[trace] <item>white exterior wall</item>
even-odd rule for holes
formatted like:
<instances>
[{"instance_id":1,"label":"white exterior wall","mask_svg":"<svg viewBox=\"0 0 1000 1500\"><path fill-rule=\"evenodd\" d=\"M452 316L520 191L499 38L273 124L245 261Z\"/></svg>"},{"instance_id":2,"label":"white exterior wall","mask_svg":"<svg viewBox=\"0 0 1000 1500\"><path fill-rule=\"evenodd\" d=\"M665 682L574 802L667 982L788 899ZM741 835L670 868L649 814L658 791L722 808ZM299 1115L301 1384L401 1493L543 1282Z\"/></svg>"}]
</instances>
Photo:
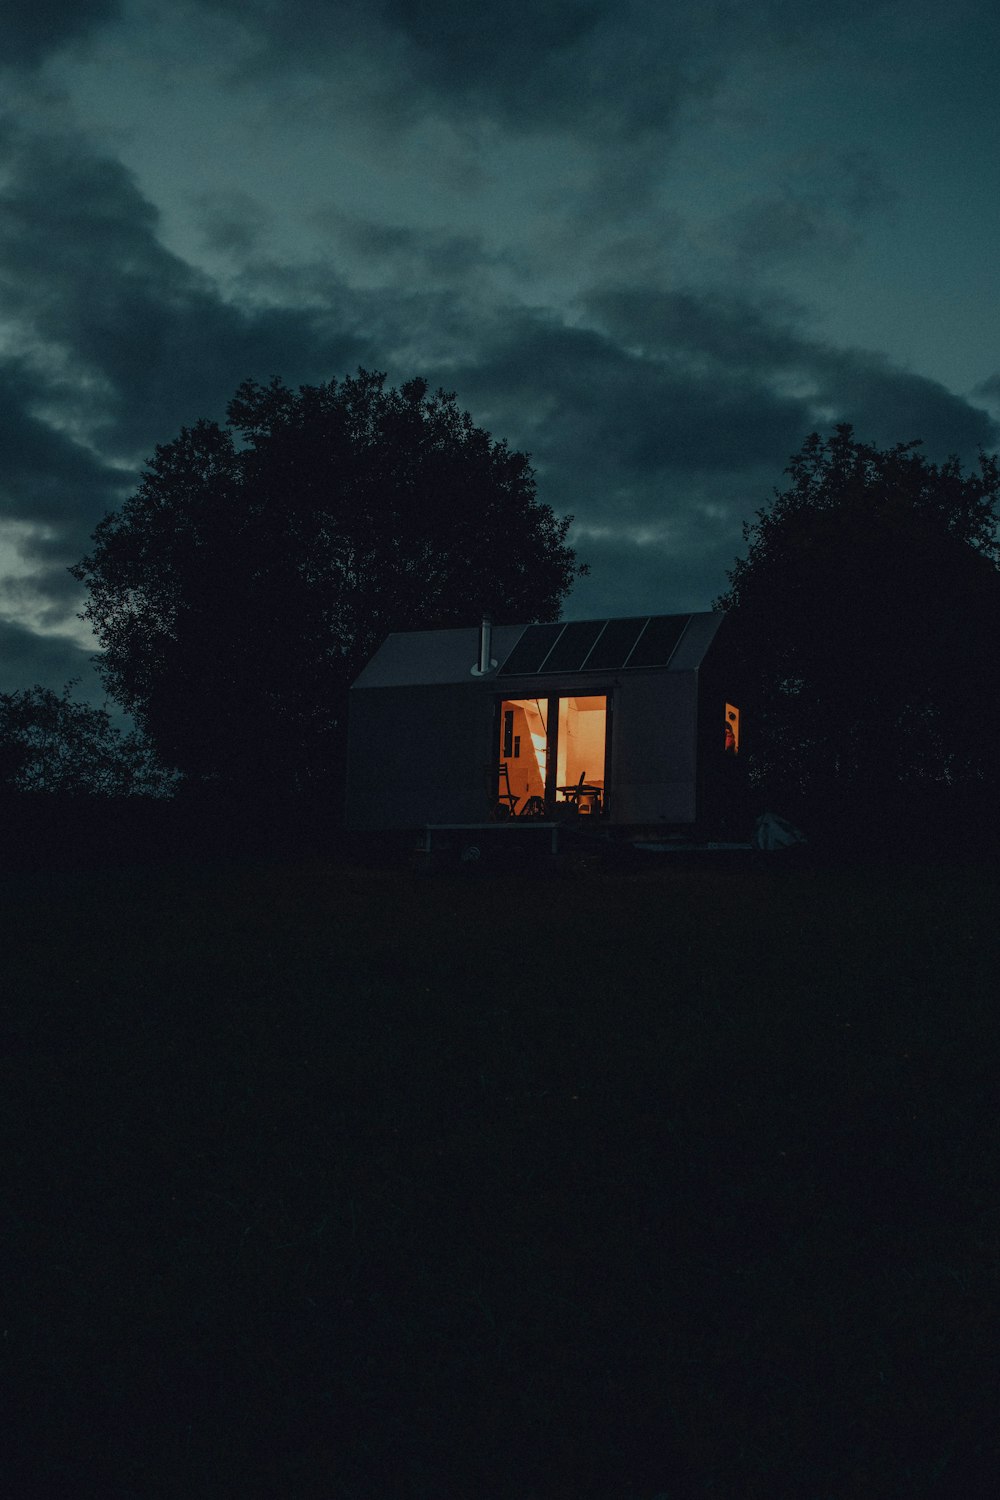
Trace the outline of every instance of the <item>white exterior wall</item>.
<instances>
[{"instance_id":1,"label":"white exterior wall","mask_svg":"<svg viewBox=\"0 0 1000 1500\"><path fill-rule=\"evenodd\" d=\"M615 696L612 750L612 822L629 824L694 822L696 815L697 768L697 673L653 670L647 675L638 673L623 680Z\"/></svg>"}]
</instances>

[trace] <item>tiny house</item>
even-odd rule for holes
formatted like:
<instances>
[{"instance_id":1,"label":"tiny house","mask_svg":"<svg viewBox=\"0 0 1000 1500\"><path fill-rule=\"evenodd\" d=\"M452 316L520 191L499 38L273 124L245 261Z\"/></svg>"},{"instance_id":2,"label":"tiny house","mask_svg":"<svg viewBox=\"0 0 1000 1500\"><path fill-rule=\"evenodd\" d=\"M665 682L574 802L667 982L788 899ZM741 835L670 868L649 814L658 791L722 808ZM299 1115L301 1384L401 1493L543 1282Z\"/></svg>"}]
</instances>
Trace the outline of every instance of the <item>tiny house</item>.
<instances>
[{"instance_id":1,"label":"tiny house","mask_svg":"<svg viewBox=\"0 0 1000 1500\"><path fill-rule=\"evenodd\" d=\"M719 838L731 830L736 807L741 728L738 691L726 675L723 614L700 613L519 625L490 626L389 634L350 690L346 822L353 830L403 830L434 826L476 826L513 820L541 820L607 832L675 829Z\"/></svg>"}]
</instances>

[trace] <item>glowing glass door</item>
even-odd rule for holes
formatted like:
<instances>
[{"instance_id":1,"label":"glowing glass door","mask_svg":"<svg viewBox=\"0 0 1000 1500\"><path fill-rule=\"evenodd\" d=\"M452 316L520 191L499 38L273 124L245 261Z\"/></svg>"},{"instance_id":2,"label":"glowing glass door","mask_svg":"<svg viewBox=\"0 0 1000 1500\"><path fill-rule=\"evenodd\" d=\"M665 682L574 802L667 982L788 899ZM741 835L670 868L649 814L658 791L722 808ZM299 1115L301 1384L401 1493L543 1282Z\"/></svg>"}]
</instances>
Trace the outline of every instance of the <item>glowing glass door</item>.
<instances>
[{"instance_id":1,"label":"glowing glass door","mask_svg":"<svg viewBox=\"0 0 1000 1500\"><path fill-rule=\"evenodd\" d=\"M499 816L531 817L552 816L557 808L569 815L600 816L606 806L605 769L607 754L607 698L603 696L513 698L501 701L496 809Z\"/></svg>"}]
</instances>

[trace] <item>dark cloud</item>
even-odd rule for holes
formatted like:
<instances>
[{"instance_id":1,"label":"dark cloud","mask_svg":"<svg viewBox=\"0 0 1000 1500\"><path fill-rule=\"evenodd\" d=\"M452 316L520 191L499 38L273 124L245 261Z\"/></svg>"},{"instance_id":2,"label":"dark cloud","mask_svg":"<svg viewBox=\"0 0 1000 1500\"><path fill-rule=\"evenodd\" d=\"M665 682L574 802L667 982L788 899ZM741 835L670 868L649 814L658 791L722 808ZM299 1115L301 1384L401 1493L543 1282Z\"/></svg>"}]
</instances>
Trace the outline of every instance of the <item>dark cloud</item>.
<instances>
[{"instance_id":1,"label":"dark cloud","mask_svg":"<svg viewBox=\"0 0 1000 1500\"><path fill-rule=\"evenodd\" d=\"M301 380L328 378L354 366L369 347L359 334L337 313L337 279L328 274L326 307L239 306L224 299L210 280L162 247L156 213L118 162L91 154L66 138L27 138L8 125L0 133L0 161L7 171L0 197L0 309L19 355L0 362L0 517L18 524L2 538L20 560L3 582L3 610L32 624L14 637L0 677L2 685L24 686L31 662L49 663L48 682L59 660L76 660L76 649L64 639L85 600L65 570L83 554L97 521L133 488L140 462L184 424L224 414L226 403L242 379L291 372Z\"/></svg>"},{"instance_id":2,"label":"dark cloud","mask_svg":"<svg viewBox=\"0 0 1000 1500\"><path fill-rule=\"evenodd\" d=\"M292 365L317 376L355 364L367 349L363 333L344 324L350 313L349 299L321 311L283 306L239 306L225 299L210 279L167 250L158 239L158 214L117 161L87 153L67 138L23 137L9 127L0 141L0 159L6 158L7 182L0 196L0 307L38 350L63 362L76 378L79 416L89 419L107 449L134 460L200 416L219 416L236 385L247 376L266 378ZM336 292L336 277L329 276L328 291Z\"/></svg>"},{"instance_id":3,"label":"dark cloud","mask_svg":"<svg viewBox=\"0 0 1000 1500\"><path fill-rule=\"evenodd\" d=\"M469 278L478 280L486 269L511 262L511 255L492 252L487 249L482 235L442 229L419 228L397 223L382 223L345 214L335 209L325 209L315 214L315 222L332 236L335 243L349 255L353 264L361 264L369 274L375 267L390 285L426 288L444 282L457 293Z\"/></svg>"},{"instance_id":4,"label":"dark cloud","mask_svg":"<svg viewBox=\"0 0 1000 1500\"><path fill-rule=\"evenodd\" d=\"M811 426L808 406L740 373L701 372L690 360L665 361L627 348L607 335L521 312L508 318L505 329L472 360L440 372L443 382L457 390L479 420L532 454L542 497L559 512L575 514L574 546L593 572L573 593L572 613L622 612L626 598L641 607L677 600L677 608L704 607L725 585L725 572L739 546L742 519L760 503Z\"/></svg>"},{"instance_id":5,"label":"dark cloud","mask_svg":"<svg viewBox=\"0 0 1000 1500\"><path fill-rule=\"evenodd\" d=\"M974 395L981 396L988 400L1000 401L1000 371L977 385L973 393Z\"/></svg>"},{"instance_id":6,"label":"dark cloud","mask_svg":"<svg viewBox=\"0 0 1000 1500\"><path fill-rule=\"evenodd\" d=\"M970 463L980 449L995 449L1000 439L1000 426L985 410L956 395L936 381L895 368L884 356L863 352L828 351L824 360L827 382L820 398L837 404L837 419L851 423L861 437L883 445L920 438L930 458L939 460L953 453Z\"/></svg>"},{"instance_id":7,"label":"dark cloud","mask_svg":"<svg viewBox=\"0 0 1000 1500\"><path fill-rule=\"evenodd\" d=\"M502 343L460 374L461 389L504 391L507 405L535 415L531 423L553 461L578 467L583 444L602 471L659 473L667 469L707 471L755 462L793 438L801 425L802 407L759 383L750 385L743 374L713 370L710 378L691 361L672 362L637 353L594 329L568 327L556 320L524 314L510 320Z\"/></svg>"},{"instance_id":8,"label":"dark cloud","mask_svg":"<svg viewBox=\"0 0 1000 1500\"><path fill-rule=\"evenodd\" d=\"M784 408L799 412L799 425L828 426L837 421L852 422L861 437L884 445L919 437L933 456L954 452L969 461L980 448L996 445L1000 430L988 413L931 379L897 368L887 358L871 351L837 348L807 335L802 312L786 303L701 291L643 291L637 288L605 286L581 299L590 316L611 336L647 358L678 369L692 369L711 391L735 382L735 390L753 391L755 384L774 393L785 391ZM750 461L759 456L760 444L746 449ZM765 447L771 436L762 434Z\"/></svg>"},{"instance_id":9,"label":"dark cloud","mask_svg":"<svg viewBox=\"0 0 1000 1500\"><path fill-rule=\"evenodd\" d=\"M569 131L594 143L641 140L671 130L680 111L690 102L710 98L734 58L754 50L789 52L857 13L868 13L891 0L843 0L836 6L817 7L804 0L774 0L751 7L738 0L694 0L665 6L660 0L512 0L503 6L459 0L287 0L278 8L268 0L196 0L204 11L228 17L254 45L241 55L244 74L289 70L322 74L334 58L350 57L354 78L379 101L385 121L409 122L424 109L458 115L467 129L489 120L515 131Z\"/></svg>"},{"instance_id":10,"label":"dark cloud","mask_svg":"<svg viewBox=\"0 0 1000 1500\"><path fill-rule=\"evenodd\" d=\"M30 517L32 521L73 531L92 524L120 485L121 475L98 459L92 451L31 410L32 404L52 404L52 394L20 359L0 363L0 514L9 517Z\"/></svg>"},{"instance_id":11,"label":"dark cloud","mask_svg":"<svg viewBox=\"0 0 1000 1500\"><path fill-rule=\"evenodd\" d=\"M532 454L543 497L560 512L576 515L575 545L593 573L576 587L571 603L572 614L622 611L625 597L643 607L705 607L723 590L727 571L742 548L741 524L782 485L785 466L809 433L849 420L861 438L886 445L919 437L932 459L954 453L972 463L979 447L995 447L1000 431L989 415L935 382L894 368L889 361L864 351L838 351L806 336L792 311L780 305L755 305L734 295L603 290L587 306L604 328L570 327L554 317L517 311L483 337L474 357L437 372L485 424Z\"/></svg>"},{"instance_id":12,"label":"dark cloud","mask_svg":"<svg viewBox=\"0 0 1000 1500\"><path fill-rule=\"evenodd\" d=\"M21 691L37 683L59 689L72 679L81 679L73 694L79 700L102 704L107 697L91 662L92 652L63 636L43 635L20 624L0 620L0 660L3 664L0 691L10 692Z\"/></svg>"},{"instance_id":13,"label":"dark cloud","mask_svg":"<svg viewBox=\"0 0 1000 1500\"><path fill-rule=\"evenodd\" d=\"M78 40L101 25L117 17L120 12L120 0L36 0L30 4L8 4L4 9L0 66L33 67L69 42Z\"/></svg>"},{"instance_id":14,"label":"dark cloud","mask_svg":"<svg viewBox=\"0 0 1000 1500\"><path fill-rule=\"evenodd\" d=\"M790 303L767 299L754 301L721 287L708 291L685 288L674 289L605 283L581 295L580 304L585 313L617 340L649 357L680 361L685 368L698 365L741 373L753 371L762 376L787 367L801 357L803 311Z\"/></svg>"},{"instance_id":15,"label":"dark cloud","mask_svg":"<svg viewBox=\"0 0 1000 1500\"><path fill-rule=\"evenodd\" d=\"M758 270L795 259L841 259L860 245L863 227L872 216L893 209L899 196L872 153L856 151L841 152L813 151L783 163L781 188L766 196L753 198L717 225L717 240L739 262L749 263Z\"/></svg>"},{"instance_id":16,"label":"dark cloud","mask_svg":"<svg viewBox=\"0 0 1000 1500\"><path fill-rule=\"evenodd\" d=\"M703 30L696 8L661 8L640 0L514 0L504 6L432 0L291 0L277 9L267 0L200 0L203 10L232 17L255 48L241 54L243 75L259 76L261 71L323 72L336 60L350 54L356 79L380 105L384 123L409 121L424 110L459 112L467 125L490 119L517 130L574 129L590 135L628 137L668 125L684 97L702 87L705 70L693 42Z\"/></svg>"},{"instance_id":17,"label":"dark cloud","mask_svg":"<svg viewBox=\"0 0 1000 1500\"><path fill-rule=\"evenodd\" d=\"M406 38L423 82L440 99L448 99L520 128L567 128L593 134L631 136L667 127L684 97L704 84L696 67L689 27L681 12L627 3L610 4L603 0L522 0L507 6L471 6L459 0L387 0L385 19Z\"/></svg>"},{"instance_id":18,"label":"dark cloud","mask_svg":"<svg viewBox=\"0 0 1000 1500\"><path fill-rule=\"evenodd\" d=\"M6 614L31 621L32 629L56 632L39 647L44 662L75 661L75 648L64 639L83 603L81 587L70 578L67 569L83 552L97 520L125 495L120 472L102 463L88 448L30 409L35 402L52 406L52 395L18 360L0 364L0 544L10 559L3 567L15 566L14 576L5 576L0 587L0 604ZM30 644L31 630L24 626L25 634L11 637L0 677L0 685L27 686L24 676L34 658Z\"/></svg>"},{"instance_id":19,"label":"dark cloud","mask_svg":"<svg viewBox=\"0 0 1000 1500\"><path fill-rule=\"evenodd\" d=\"M246 259L257 252L262 238L271 223L271 216L261 202L247 194L236 192L218 192L211 195L203 194L195 196L194 203L198 224L209 249L235 255L238 259Z\"/></svg>"}]
</instances>

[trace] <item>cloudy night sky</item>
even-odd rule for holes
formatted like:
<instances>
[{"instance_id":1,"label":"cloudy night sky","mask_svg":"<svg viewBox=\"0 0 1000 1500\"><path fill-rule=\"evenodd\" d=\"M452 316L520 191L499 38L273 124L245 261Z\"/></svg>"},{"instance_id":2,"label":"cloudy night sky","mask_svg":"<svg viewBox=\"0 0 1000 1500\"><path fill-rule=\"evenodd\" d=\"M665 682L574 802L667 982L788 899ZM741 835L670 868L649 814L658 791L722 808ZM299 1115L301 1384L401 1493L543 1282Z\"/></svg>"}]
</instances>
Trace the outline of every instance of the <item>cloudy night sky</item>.
<instances>
[{"instance_id":1,"label":"cloudy night sky","mask_svg":"<svg viewBox=\"0 0 1000 1500\"><path fill-rule=\"evenodd\" d=\"M1000 222L1000 14L993 0L885 4L844 0L824 9L800 0L614 0L171 0L51 0L17 8L7 2L0 40L0 691L83 678L78 694L101 702L80 588L68 575L98 520L131 492L144 458L200 417L219 418L243 378L314 384L364 367L453 389L478 423L534 457L540 499L576 517L571 540L592 571L567 602L569 617L709 608L742 544L741 523L768 499L803 437L843 419L880 444L921 437L931 458L1000 447L1000 368L996 285Z\"/></svg>"}]
</instances>

